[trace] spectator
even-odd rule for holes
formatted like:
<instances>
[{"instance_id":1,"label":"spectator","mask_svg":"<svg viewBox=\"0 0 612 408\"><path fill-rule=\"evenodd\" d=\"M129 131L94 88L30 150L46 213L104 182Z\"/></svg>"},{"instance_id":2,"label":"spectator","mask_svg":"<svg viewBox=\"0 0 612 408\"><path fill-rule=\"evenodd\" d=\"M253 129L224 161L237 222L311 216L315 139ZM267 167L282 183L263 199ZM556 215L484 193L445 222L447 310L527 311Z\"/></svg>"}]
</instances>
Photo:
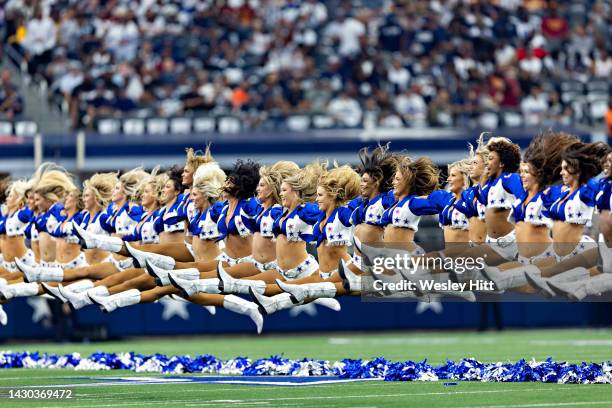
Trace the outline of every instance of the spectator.
<instances>
[{"instance_id":1,"label":"spectator","mask_svg":"<svg viewBox=\"0 0 612 408\"><path fill-rule=\"evenodd\" d=\"M11 81L10 71L4 69L0 77L0 117L10 120L23 112L23 101L17 90L16 86Z\"/></svg>"},{"instance_id":2,"label":"spectator","mask_svg":"<svg viewBox=\"0 0 612 408\"><path fill-rule=\"evenodd\" d=\"M609 137L612 137L612 98L610 98L608 102L608 109L606 114L606 118L607 132Z\"/></svg>"},{"instance_id":3,"label":"spectator","mask_svg":"<svg viewBox=\"0 0 612 408\"><path fill-rule=\"evenodd\" d=\"M412 86L403 94L396 98L395 105L395 109L401 116L406 124L412 127L422 127L426 126L427 110L427 106L424 99L420 94L417 86Z\"/></svg>"},{"instance_id":4,"label":"spectator","mask_svg":"<svg viewBox=\"0 0 612 408\"><path fill-rule=\"evenodd\" d=\"M42 73L46 66L51 61L52 51L56 44L56 29L53 20L47 16L43 16L42 8L38 7L34 12L34 18L27 23L26 30L26 34L22 44L26 52L26 59L28 63L28 71L30 75Z\"/></svg>"},{"instance_id":5,"label":"spectator","mask_svg":"<svg viewBox=\"0 0 612 408\"><path fill-rule=\"evenodd\" d=\"M349 93L345 91L340 93L337 97L331 100L327 108L332 117L340 124L349 127L355 127L359 125L361 121L363 112L358 102L348 94Z\"/></svg>"},{"instance_id":6,"label":"spectator","mask_svg":"<svg viewBox=\"0 0 612 408\"><path fill-rule=\"evenodd\" d=\"M537 125L541 124L546 115L549 106L545 96L539 87L533 86L530 93L521 103L521 110L525 118L525 123L529 125Z\"/></svg>"}]
</instances>

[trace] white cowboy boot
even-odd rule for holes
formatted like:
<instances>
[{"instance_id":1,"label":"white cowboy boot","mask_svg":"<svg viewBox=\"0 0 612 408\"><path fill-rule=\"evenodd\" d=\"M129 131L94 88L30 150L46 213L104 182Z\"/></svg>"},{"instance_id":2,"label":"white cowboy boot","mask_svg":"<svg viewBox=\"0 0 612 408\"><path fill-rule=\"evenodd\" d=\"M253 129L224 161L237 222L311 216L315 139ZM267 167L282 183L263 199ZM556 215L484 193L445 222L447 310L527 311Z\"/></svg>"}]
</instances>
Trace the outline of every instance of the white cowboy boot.
<instances>
[{"instance_id":1,"label":"white cowboy boot","mask_svg":"<svg viewBox=\"0 0 612 408\"><path fill-rule=\"evenodd\" d=\"M141 295L139 289L132 289L108 296L98 296L88 292L88 296L92 302L98 305L104 313L109 313L118 308L138 304L141 299Z\"/></svg>"},{"instance_id":2,"label":"white cowboy boot","mask_svg":"<svg viewBox=\"0 0 612 408\"><path fill-rule=\"evenodd\" d=\"M219 279L215 278L192 280L186 280L175 276L171 271L168 276L169 282L175 287L181 291L184 297L189 297L195 294L200 293L218 294L222 292L219 289Z\"/></svg>"},{"instance_id":3,"label":"white cowboy boot","mask_svg":"<svg viewBox=\"0 0 612 408\"><path fill-rule=\"evenodd\" d=\"M225 295L223 302L223 307L228 310L236 313L249 316L253 321L256 325L258 335L261 333L263 325L263 317L259 310L258 305L252 302L246 301L246 300L234 295Z\"/></svg>"},{"instance_id":4,"label":"white cowboy boot","mask_svg":"<svg viewBox=\"0 0 612 408\"><path fill-rule=\"evenodd\" d=\"M116 253L120 251L123 247L124 242L121 238L112 236L92 234L81 227L77 223L73 222L72 225L74 234L79 238L79 242L82 248L87 249L99 249L110 252Z\"/></svg>"},{"instance_id":5,"label":"white cowboy boot","mask_svg":"<svg viewBox=\"0 0 612 408\"><path fill-rule=\"evenodd\" d=\"M224 269L220 261L217 265L217 274L220 282L219 287L222 293L247 294L249 293L249 289L252 288L255 292L263 294L267 286L266 282L258 280L236 279L227 273Z\"/></svg>"},{"instance_id":6,"label":"white cowboy boot","mask_svg":"<svg viewBox=\"0 0 612 408\"><path fill-rule=\"evenodd\" d=\"M136 249L130 245L130 243L126 242L125 246L127 250L130 255L134 260L134 265L140 268L144 268L146 264L146 260L149 260L152 264L157 266L163 269L170 270L174 269L176 261L172 257L144 251Z\"/></svg>"}]
</instances>

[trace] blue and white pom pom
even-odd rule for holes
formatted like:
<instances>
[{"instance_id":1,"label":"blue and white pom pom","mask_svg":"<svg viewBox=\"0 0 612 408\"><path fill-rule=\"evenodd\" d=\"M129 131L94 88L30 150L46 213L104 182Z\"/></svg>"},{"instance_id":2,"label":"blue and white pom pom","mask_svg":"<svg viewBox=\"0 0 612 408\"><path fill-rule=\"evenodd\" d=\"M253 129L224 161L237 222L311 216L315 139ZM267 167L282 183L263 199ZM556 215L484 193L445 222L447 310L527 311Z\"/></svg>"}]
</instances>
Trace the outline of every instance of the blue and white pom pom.
<instances>
[{"instance_id":1,"label":"blue and white pom pom","mask_svg":"<svg viewBox=\"0 0 612 408\"><path fill-rule=\"evenodd\" d=\"M272 375L295 376L334 376L353 379L369 379L376 378L387 381L432 381L445 380L499 382L529 382L586 384L605 383L612 383L612 362L571 364L566 362L555 362L551 357L544 361L532 361L521 360L515 363L483 363L474 359L465 359L455 362L450 360L439 366L433 366L424 361L392 362L380 357L369 360L346 359L332 363L327 361L307 359L293 360L277 356L253 361L245 357L239 357L225 361L211 355L187 356L169 356L158 354L147 356L134 353L109 353L97 352L84 359L77 353L63 355L5 351L0 353L0 368L39 368L85 370L129 370L138 372L178 374L183 373L204 373L222 375L268 376Z\"/></svg>"}]
</instances>

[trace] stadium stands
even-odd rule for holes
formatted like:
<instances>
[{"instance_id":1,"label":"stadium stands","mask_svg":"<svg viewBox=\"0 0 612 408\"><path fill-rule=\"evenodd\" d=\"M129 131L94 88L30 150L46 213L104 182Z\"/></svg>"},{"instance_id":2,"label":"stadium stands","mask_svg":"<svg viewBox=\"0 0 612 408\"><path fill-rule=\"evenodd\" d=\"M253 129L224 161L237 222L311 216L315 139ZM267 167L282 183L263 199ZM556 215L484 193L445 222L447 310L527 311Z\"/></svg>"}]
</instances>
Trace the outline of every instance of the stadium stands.
<instances>
[{"instance_id":1,"label":"stadium stands","mask_svg":"<svg viewBox=\"0 0 612 408\"><path fill-rule=\"evenodd\" d=\"M608 109L612 68L612 8L609 2L588 0L568 2L521 0L483 2L451 1L399 1L367 0L357 1L273 0L179 1L161 0L92 2L7 0L4 9L4 45L27 78L46 89L49 101L67 112L74 128L87 128L105 133L124 132L210 131L237 132L251 129L302 130L317 128L431 127L472 126L491 128L506 126L569 124L603 125ZM1 103L12 95L3 83ZM0 115L10 118L20 112L0 110Z\"/></svg>"}]
</instances>

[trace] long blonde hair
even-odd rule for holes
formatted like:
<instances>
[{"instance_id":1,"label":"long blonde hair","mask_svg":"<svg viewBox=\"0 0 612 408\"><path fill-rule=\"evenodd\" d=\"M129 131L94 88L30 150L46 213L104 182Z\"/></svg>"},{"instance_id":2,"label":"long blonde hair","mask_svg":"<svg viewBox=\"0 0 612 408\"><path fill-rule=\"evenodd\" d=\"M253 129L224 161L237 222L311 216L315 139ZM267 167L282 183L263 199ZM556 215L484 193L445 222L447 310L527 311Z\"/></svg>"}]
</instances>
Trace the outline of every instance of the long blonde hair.
<instances>
[{"instance_id":1,"label":"long blonde hair","mask_svg":"<svg viewBox=\"0 0 612 408\"><path fill-rule=\"evenodd\" d=\"M93 193L96 201L100 207L105 208L110 203L114 186L118 183L118 178L116 173L96 173L88 179L84 181L83 186L84 191L88 189Z\"/></svg>"},{"instance_id":2,"label":"long blonde hair","mask_svg":"<svg viewBox=\"0 0 612 408\"><path fill-rule=\"evenodd\" d=\"M321 176L326 170L326 164L316 161L302 168L297 174L296 174L284 180L297 194L301 203L314 201L316 197L316 190L318 185L318 181Z\"/></svg>"},{"instance_id":3,"label":"long blonde hair","mask_svg":"<svg viewBox=\"0 0 612 408\"><path fill-rule=\"evenodd\" d=\"M217 200L221 195L226 178L226 174L215 161L210 163L205 163L199 166L194 175L193 189L197 190L204 194L211 202Z\"/></svg>"},{"instance_id":4,"label":"long blonde hair","mask_svg":"<svg viewBox=\"0 0 612 408\"><path fill-rule=\"evenodd\" d=\"M211 153L210 144L208 144L204 152L200 150L195 151L193 148L186 148L186 166L190 167L194 172L202 165L207 163L211 163L215 162L215 161Z\"/></svg>"},{"instance_id":5,"label":"long blonde hair","mask_svg":"<svg viewBox=\"0 0 612 408\"><path fill-rule=\"evenodd\" d=\"M260 177L262 179L269 185L272 191L272 197L275 203L280 203L280 186L284 180L298 173L300 169L298 165L291 161L279 161L270 166L262 166L259 171Z\"/></svg>"},{"instance_id":6,"label":"long blonde hair","mask_svg":"<svg viewBox=\"0 0 612 408\"><path fill-rule=\"evenodd\" d=\"M144 171L142 167L138 167L129 171L125 173L119 177L119 182L121 182L124 190L126 194L128 202L134 202L138 201L141 190L141 184L150 174Z\"/></svg>"},{"instance_id":7,"label":"long blonde hair","mask_svg":"<svg viewBox=\"0 0 612 408\"><path fill-rule=\"evenodd\" d=\"M29 182L24 180L15 180L9 184L6 190L7 196L12 193L18 194L19 200L19 205L20 207L25 204L26 200L26 196L27 192L30 187Z\"/></svg>"},{"instance_id":8,"label":"long blonde hair","mask_svg":"<svg viewBox=\"0 0 612 408\"><path fill-rule=\"evenodd\" d=\"M71 178L67 173L59 170L51 170L44 173L36 185L34 191L44 197L48 200L54 202L59 202L63 200L69 192L74 190L76 187Z\"/></svg>"},{"instance_id":9,"label":"long blonde hair","mask_svg":"<svg viewBox=\"0 0 612 408\"><path fill-rule=\"evenodd\" d=\"M360 183L360 175L348 165L344 165L342 166L337 166L321 175L318 185L326 190L330 194L335 197L336 202L341 205L346 203L359 195Z\"/></svg>"}]
</instances>

